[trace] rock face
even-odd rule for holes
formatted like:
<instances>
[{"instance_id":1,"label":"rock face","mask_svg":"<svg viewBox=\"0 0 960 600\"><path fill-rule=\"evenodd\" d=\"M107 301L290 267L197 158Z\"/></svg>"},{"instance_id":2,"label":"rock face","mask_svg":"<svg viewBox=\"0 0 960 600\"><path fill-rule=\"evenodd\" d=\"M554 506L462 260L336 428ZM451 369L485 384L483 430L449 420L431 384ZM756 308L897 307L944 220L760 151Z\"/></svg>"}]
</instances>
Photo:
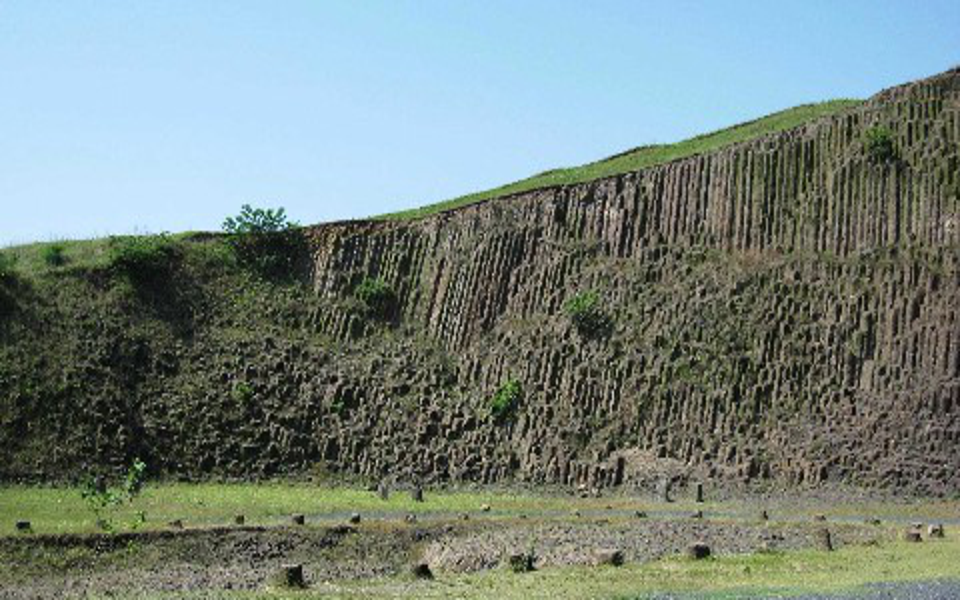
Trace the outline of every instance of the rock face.
<instances>
[{"instance_id":1,"label":"rock face","mask_svg":"<svg viewBox=\"0 0 960 600\"><path fill-rule=\"evenodd\" d=\"M831 482L942 494L960 484L960 71L884 91L855 109L725 149L598 181L528 192L414 221L334 223L309 229L304 284L280 290L236 287L263 316L256 335L227 336L245 323L229 319L217 298L195 302L181 330L144 340L144 368L131 373L109 360L87 367L71 398L97 410L101 418L28 426L12 417L0 424L11 442L0 445L0 478L45 477L88 461L113 465L138 452L158 471L190 476L319 472L404 483L449 481L550 483L595 488L624 485L654 488L662 482L778 480L791 486ZM384 320L350 308L355 288L373 277L395 293L396 309ZM68 410L65 396L44 404L17 391L14 375L1 384L9 404L27 403L33 414ZM591 295L605 327L585 332L570 315L570 300ZM95 434L84 448L41 454L29 452L45 434L65 441L76 431ZM880 160L865 150L864 137L878 126L893 131L894 157ZM522 391L508 412L493 414L491 402L508 381ZM46 363L42 368L66 381L77 372ZM29 431L26 441L13 441L18 430ZM139 354L121 344L114 352Z\"/></svg>"}]
</instances>

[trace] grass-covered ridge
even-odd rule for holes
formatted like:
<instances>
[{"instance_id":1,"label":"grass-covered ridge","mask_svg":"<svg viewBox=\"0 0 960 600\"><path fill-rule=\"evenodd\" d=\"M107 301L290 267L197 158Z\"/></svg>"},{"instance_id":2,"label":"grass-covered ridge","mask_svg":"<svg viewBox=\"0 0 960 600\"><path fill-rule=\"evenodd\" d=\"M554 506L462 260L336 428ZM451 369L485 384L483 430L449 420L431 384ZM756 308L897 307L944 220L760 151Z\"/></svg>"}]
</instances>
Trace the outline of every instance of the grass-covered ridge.
<instances>
[{"instance_id":1,"label":"grass-covered ridge","mask_svg":"<svg viewBox=\"0 0 960 600\"><path fill-rule=\"evenodd\" d=\"M466 195L418 208L382 215L381 219L405 219L418 218L504 196L530 190L584 182L633 171L716 150L723 147L791 129L818 118L834 114L860 104L861 100L849 99L839 99L818 103L802 105L747 122L671 144L661 144L641 146L598 161L579 166L551 170L499 187Z\"/></svg>"}]
</instances>

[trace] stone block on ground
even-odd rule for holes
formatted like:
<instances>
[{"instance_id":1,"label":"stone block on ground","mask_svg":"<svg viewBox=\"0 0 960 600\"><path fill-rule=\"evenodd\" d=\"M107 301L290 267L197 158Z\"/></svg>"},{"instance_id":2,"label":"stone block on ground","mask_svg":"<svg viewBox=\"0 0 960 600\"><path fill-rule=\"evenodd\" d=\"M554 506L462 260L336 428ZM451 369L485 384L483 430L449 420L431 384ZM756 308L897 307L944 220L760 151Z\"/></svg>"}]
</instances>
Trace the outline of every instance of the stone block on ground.
<instances>
[{"instance_id":1,"label":"stone block on ground","mask_svg":"<svg viewBox=\"0 0 960 600\"><path fill-rule=\"evenodd\" d=\"M695 560L699 560L707 558L711 555L711 549L706 543L700 542L689 545L687 552L687 556Z\"/></svg>"},{"instance_id":2,"label":"stone block on ground","mask_svg":"<svg viewBox=\"0 0 960 600\"><path fill-rule=\"evenodd\" d=\"M609 566L620 566L624 564L625 558L623 551L616 549L597 549L593 554L591 563L596 566L608 565Z\"/></svg>"},{"instance_id":3,"label":"stone block on ground","mask_svg":"<svg viewBox=\"0 0 960 600\"><path fill-rule=\"evenodd\" d=\"M293 589L302 589L306 587L306 581L304 577L304 572L302 564L287 564L281 566L274 576L273 583L279 587Z\"/></svg>"}]
</instances>

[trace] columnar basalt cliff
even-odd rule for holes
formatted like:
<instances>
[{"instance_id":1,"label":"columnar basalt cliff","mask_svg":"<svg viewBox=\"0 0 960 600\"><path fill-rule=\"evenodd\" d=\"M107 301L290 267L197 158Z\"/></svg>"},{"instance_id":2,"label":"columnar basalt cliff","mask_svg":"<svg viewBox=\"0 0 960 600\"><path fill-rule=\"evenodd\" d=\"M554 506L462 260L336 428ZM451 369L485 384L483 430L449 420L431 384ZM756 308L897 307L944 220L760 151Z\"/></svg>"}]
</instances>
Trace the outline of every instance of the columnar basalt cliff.
<instances>
[{"instance_id":1,"label":"columnar basalt cliff","mask_svg":"<svg viewBox=\"0 0 960 600\"><path fill-rule=\"evenodd\" d=\"M402 482L522 482L576 486L651 486L665 478L813 485L829 482L941 494L960 491L960 71L884 91L862 105L791 130L648 169L596 181L523 193L417 220L337 223L307 229L309 275L291 286L212 274L202 266L182 266L167 288L131 297L88 275L27 292L6 331L0 389L8 412L0 420L0 478L59 478L91 465L118 465L139 454L159 473L190 477L323 473ZM398 310L384 322L356 309L353 290L374 277L396 292ZM570 320L568 302L589 294L605 320L601 331L585 331ZM878 158L864 148L866 133L880 126L891 130L894 154ZM491 398L509 380L523 391L505 419L491 412ZM92 309L73 296L91 297L100 298Z\"/></svg>"}]
</instances>

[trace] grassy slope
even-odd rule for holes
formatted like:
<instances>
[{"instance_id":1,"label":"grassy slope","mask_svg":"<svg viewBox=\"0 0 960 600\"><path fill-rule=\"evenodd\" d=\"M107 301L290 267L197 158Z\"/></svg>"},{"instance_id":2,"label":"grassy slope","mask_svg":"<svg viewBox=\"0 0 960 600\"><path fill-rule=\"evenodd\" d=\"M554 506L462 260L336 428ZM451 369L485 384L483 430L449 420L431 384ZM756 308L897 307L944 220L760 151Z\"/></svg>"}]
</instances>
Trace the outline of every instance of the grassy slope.
<instances>
[{"instance_id":1,"label":"grassy slope","mask_svg":"<svg viewBox=\"0 0 960 600\"><path fill-rule=\"evenodd\" d=\"M421 217L515 193L553 186L578 183L637 170L704 153L766 135L787 130L820 117L831 115L859 104L859 100L841 99L795 107L748 122L672 144L643 146L599 161L575 167L552 170L512 183L492 189L463 196L419 208L383 215L382 219L407 219Z\"/></svg>"}]
</instances>

